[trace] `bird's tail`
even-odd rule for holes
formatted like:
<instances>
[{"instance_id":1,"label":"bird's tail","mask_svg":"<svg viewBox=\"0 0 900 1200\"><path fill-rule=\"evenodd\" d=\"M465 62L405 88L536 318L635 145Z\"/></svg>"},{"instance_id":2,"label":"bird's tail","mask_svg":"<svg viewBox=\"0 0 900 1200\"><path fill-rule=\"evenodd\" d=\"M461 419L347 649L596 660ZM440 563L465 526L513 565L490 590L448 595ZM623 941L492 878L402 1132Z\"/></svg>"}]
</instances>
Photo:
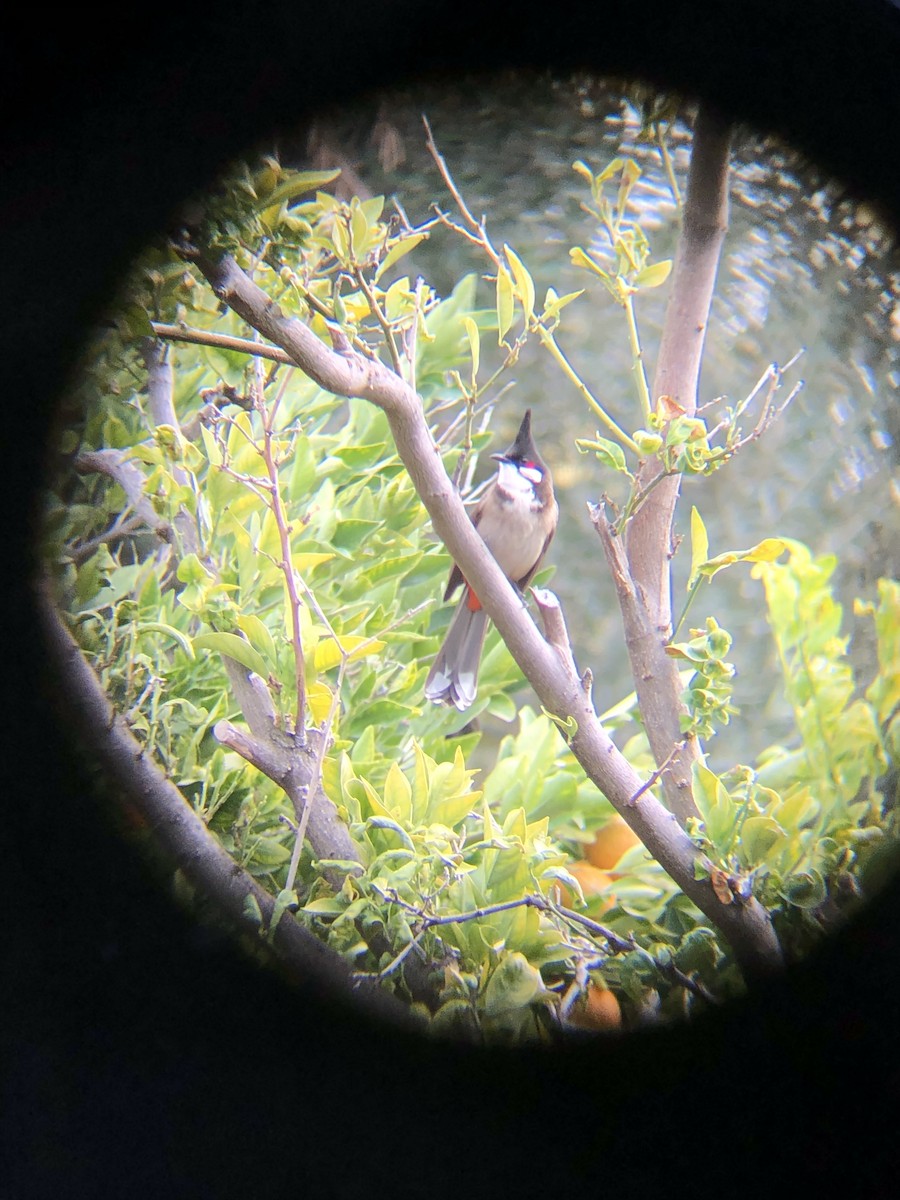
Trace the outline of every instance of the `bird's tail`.
<instances>
[{"instance_id":1,"label":"bird's tail","mask_svg":"<svg viewBox=\"0 0 900 1200\"><path fill-rule=\"evenodd\" d=\"M462 712L470 707L476 696L477 676L488 620L487 615L481 607L473 611L467 603L469 593L466 589L449 626L447 634L429 673L425 687L425 697L436 703L453 705Z\"/></svg>"}]
</instances>

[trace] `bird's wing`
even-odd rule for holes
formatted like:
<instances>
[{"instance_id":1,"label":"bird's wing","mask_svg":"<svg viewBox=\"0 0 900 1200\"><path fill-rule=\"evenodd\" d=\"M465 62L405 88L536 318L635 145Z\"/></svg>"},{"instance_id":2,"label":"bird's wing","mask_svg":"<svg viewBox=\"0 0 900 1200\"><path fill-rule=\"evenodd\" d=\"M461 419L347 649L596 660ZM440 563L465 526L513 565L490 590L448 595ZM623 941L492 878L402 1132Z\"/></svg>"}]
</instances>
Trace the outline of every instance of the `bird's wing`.
<instances>
[{"instance_id":1,"label":"bird's wing","mask_svg":"<svg viewBox=\"0 0 900 1200\"><path fill-rule=\"evenodd\" d=\"M443 598L445 602L449 600L460 586L462 584L466 582L460 568L454 563ZM469 515L474 526L477 527L481 518L484 502L488 492L486 492L475 508Z\"/></svg>"}]
</instances>

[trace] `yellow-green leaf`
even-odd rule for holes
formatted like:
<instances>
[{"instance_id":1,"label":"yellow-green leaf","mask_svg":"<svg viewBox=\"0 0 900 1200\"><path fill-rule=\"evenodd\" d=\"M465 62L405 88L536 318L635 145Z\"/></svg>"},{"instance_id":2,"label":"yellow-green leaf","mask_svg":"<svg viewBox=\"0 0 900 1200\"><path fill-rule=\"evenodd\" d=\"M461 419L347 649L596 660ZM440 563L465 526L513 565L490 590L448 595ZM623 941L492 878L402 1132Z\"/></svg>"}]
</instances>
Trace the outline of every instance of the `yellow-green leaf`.
<instances>
[{"instance_id":1,"label":"yellow-green leaf","mask_svg":"<svg viewBox=\"0 0 900 1200\"><path fill-rule=\"evenodd\" d=\"M369 232L369 225L365 213L359 205L355 204L351 210L350 223L350 246L354 258L360 260L364 257L367 247Z\"/></svg>"},{"instance_id":2,"label":"yellow-green leaf","mask_svg":"<svg viewBox=\"0 0 900 1200\"><path fill-rule=\"evenodd\" d=\"M672 268L672 260L664 260L645 267L639 271L632 281L632 286L636 288L653 288L659 286L667 280Z\"/></svg>"},{"instance_id":3,"label":"yellow-green leaf","mask_svg":"<svg viewBox=\"0 0 900 1200\"><path fill-rule=\"evenodd\" d=\"M191 658L195 657L190 638L185 635L170 625L162 622L148 622L137 628L138 635L148 632L156 632L164 634L172 638L179 644L184 652Z\"/></svg>"},{"instance_id":4,"label":"yellow-green leaf","mask_svg":"<svg viewBox=\"0 0 900 1200\"><path fill-rule=\"evenodd\" d=\"M530 964L523 954L517 951L507 955L496 968L489 981L484 994L484 1009L488 1015L497 1015L524 1007L547 993L539 970Z\"/></svg>"},{"instance_id":5,"label":"yellow-green leaf","mask_svg":"<svg viewBox=\"0 0 900 1200\"><path fill-rule=\"evenodd\" d=\"M331 233L332 237L332 242L338 259L343 262L348 258L349 246L348 231L341 218L336 218L333 224Z\"/></svg>"},{"instance_id":6,"label":"yellow-green leaf","mask_svg":"<svg viewBox=\"0 0 900 1200\"><path fill-rule=\"evenodd\" d=\"M589 167L582 160L578 160L572 164L572 169L582 177L589 185L593 185L594 177Z\"/></svg>"},{"instance_id":7,"label":"yellow-green leaf","mask_svg":"<svg viewBox=\"0 0 900 1200\"><path fill-rule=\"evenodd\" d=\"M509 274L505 267L501 265L498 268L497 283L498 343L504 344L506 335L511 327L514 319L514 296L512 282Z\"/></svg>"},{"instance_id":8,"label":"yellow-green leaf","mask_svg":"<svg viewBox=\"0 0 900 1200\"><path fill-rule=\"evenodd\" d=\"M568 293L562 296L558 296L553 288L548 288L545 299L543 317L550 318L556 317L563 308L585 293L583 288L576 291Z\"/></svg>"},{"instance_id":9,"label":"yellow-green leaf","mask_svg":"<svg viewBox=\"0 0 900 1200\"><path fill-rule=\"evenodd\" d=\"M719 571L737 562L770 563L775 561L783 553L787 550L787 543L780 538L768 538L747 550L726 552L704 562L699 567L699 573L711 579Z\"/></svg>"},{"instance_id":10,"label":"yellow-green leaf","mask_svg":"<svg viewBox=\"0 0 900 1200\"><path fill-rule=\"evenodd\" d=\"M319 726L327 719L331 710L332 692L322 681L315 681L307 685L306 696L307 704L314 723Z\"/></svg>"},{"instance_id":11,"label":"yellow-green leaf","mask_svg":"<svg viewBox=\"0 0 900 1200\"><path fill-rule=\"evenodd\" d=\"M705 525L695 505L691 512L691 570L686 589L690 592L699 577L701 566L707 562L709 548L708 537Z\"/></svg>"},{"instance_id":12,"label":"yellow-green leaf","mask_svg":"<svg viewBox=\"0 0 900 1200\"><path fill-rule=\"evenodd\" d=\"M527 320L532 319L534 314L535 288L532 277L523 263L508 244L504 244L504 249L515 283L516 292L524 310Z\"/></svg>"},{"instance_id":13,"label":"yellow-green leaf","mask_svg":"<svg viewBox=\"0 0 900 1200\"><path fill-rule=\"evenodd\" d=\"M248 641L234 634L223 632L207 632L199 635L192 640L194 651L208 649L228 656L265 679L268 674L267 665L259 653Z\"/></svg>"},{"instance_id":14,"label":"yellow-green leaf","mask_svg":"<svg viewBox=\"0 0 900 1200\"><path fill-rule=\"evenodd\" d=\"M630 192L642 172L634 160L629 159L624 162L617 200L617 205L620 215L623 213Z\"/></svg>"},{"instance_id":15,"label":"yellow-green leaf","mask_svg":"<svg viewBox=\"0 0 900 1200\"><path fill-rule=\"evenodd\" d=\"M237 621L238 626L246 636L252 645L274 665L276 658L276 650L274 641L269 630L259 618L252 614L238 616Z\"/></svg>"},{"instance_id":16,"label":"yellow-green leaf","mask_svg":"<svg viewBox=\"0 0 900 1200\"><path fill-rule=\"evenodd\" d=\"M389 768L384 785L384 805L396 819L403 822L408 822L411 814L411 805L412 791L409 782L395 760Z\"/></svg>"},{"instance_id":17,"label":"yellow-green leaf","mask_svg":"<svg viewBox=\"0 0 900 1200\"><path fill-rule=\"evenodd\" d=\"M322 636L315 650L315 666L317 671L323 671L338 665L345 654L350 661L380 652L387 643L383 641L358 635L346 635L338 638Z\"/></svg>"},{"instance_id":18,"label":"yellow-green leaf","mask_svg":"<svg viewBox=\"0 0 900 1200\"><path fill-rule=\"evenodd\" d=\"M574 247L570 249L570 259L573 265L589 269L605 281L609 278L608 274L582 247Z\"/></svg>"},{"instance_id":19,"label":"yellow-green leaf","mask_svg":"<svg viewBox=\"0 0 900 1200\"><path fill-rule=\"evenodd\" d=\"M271 191L267 191L260 201L258 208L266 208L286 202L288 205L299 196L318 189L334 181L340 174L340 169L300 172L293 173L276 185Z\"/></svg>"},{"instance_id":20,"label":"yellow-green leaf","mask_svg":"<svg viewBox=\"0 0 900 1200\"><path fill-rule=\"evenodd\" d=\"M400 239L392 245L378 267L374 278L377 283L383 274L395 263L411 251L428 236L424 233L416 233Z\"/></svg>"},{"instance_id":21,"label":"yellow-green leaf","mask_svg":"<svg viewBox=\"0 0 900 1200\"><path fill-rule=\"evenodd\" d=\"M474 320L467 315L464 319L464 325L469 345L472 363L471 383L474 390L480 360L480 336L478 328Z\"/></svg>"},{"instance_id":22,"label":"yellow-green leaf","mask_svg":"<svg viewBox=\"0 0 900 1200\"><path fill-rule=\"evenodd\" d=\"M308 553L294 553L292 557L293 568L301 573L309 572L319 565L334 559L337 555L330 553L306 552Z\"/></svg>"}]
</instances>

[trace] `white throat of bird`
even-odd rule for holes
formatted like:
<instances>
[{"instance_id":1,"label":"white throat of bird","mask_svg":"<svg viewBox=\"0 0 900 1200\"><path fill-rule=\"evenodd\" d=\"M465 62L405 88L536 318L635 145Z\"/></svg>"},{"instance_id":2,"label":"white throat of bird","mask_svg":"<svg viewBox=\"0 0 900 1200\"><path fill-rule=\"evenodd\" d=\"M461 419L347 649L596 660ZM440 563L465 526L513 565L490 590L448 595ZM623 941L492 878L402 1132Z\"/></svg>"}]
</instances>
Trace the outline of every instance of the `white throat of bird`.
<instances>
[{"instance_id":1,"label":"white throat of bird","mask_svg":"<svg viewBox=\"0 0 900 1200\"><path fill-rule=\"evenodd\" d=\"M527 466L520 468L511 462L500 461L498 465L498 485L502 491L518 496L532 498L534 494L534 488L540 481L543 474L536 468Z\"/></svg>"}]
</instances>

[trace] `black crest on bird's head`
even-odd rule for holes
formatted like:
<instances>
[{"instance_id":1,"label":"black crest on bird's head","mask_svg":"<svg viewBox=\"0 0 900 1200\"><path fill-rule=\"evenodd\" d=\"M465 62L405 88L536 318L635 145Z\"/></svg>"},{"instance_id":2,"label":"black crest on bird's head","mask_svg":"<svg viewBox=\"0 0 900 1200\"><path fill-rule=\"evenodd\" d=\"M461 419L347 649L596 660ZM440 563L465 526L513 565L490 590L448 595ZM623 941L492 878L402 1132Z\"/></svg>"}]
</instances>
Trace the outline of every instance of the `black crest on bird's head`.
<instances>
[{"instance_id":1,"label":"black crest on bird's head","mask_svg":"<svg viewBox=\"0 0 900 1200\"><path fill-rule=\"evenodd\" d=\"M527 409L525 413L515 439L509 449L502 454L493 455L493 459L513 462L518 464L529 463L543 467L542 461L538 453L531 431L531 409Z\"/></svg>"}]
</instances>

